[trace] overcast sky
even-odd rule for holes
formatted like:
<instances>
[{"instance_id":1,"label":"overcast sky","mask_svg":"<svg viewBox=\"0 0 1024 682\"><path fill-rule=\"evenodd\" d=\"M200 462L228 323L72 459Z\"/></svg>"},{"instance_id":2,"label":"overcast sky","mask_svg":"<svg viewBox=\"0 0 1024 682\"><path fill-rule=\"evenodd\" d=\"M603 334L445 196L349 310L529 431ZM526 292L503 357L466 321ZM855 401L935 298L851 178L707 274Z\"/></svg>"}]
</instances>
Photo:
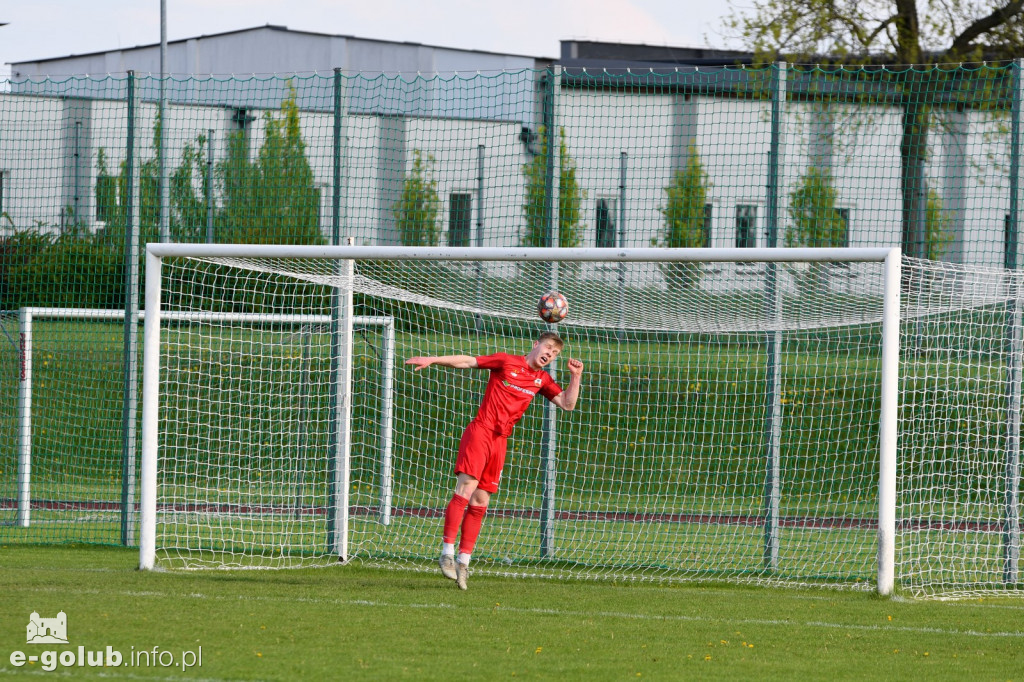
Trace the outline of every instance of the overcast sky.
<instances>
[{"instance_id":1,"label":"overcast sky","mask_svg":"<svg viewBox=\"0 0 1024 682\"><path fill-rule=\"evenodd\" d=\"M726 12L724 0L517 0L513 2L483 0L166 0L168 41L270 24L315 32L542 57L559 57L561 39L589 39L682 47L730 47L720 36L720 18ZM0 0L0 42L0 76L10 75L10 63L160 43L160 0Z\"/></svg>"}]
</instances>

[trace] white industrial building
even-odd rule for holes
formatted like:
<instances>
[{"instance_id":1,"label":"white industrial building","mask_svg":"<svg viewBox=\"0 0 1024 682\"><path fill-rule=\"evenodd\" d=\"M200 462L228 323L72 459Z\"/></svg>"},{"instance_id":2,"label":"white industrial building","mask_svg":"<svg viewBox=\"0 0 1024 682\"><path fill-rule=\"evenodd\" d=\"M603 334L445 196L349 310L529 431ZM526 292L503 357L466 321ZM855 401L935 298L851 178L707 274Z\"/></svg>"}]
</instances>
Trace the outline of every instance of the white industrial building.
<instances>
[{"instance_id":1,"label":"white industrial building","mask_svg":"<svg viewBox=\"0 0 1024 682\"><path fill-rule=\"evenodd\" d=\"M172 165L199 135L212 135L214 159L222 158L226 136L245 128L253 155L263 139L263 111L275 112L293 87L302 115L302 134L320 193L321 229L328 235L333 218L335 108L340 104L342 136L341 229L360 243L396 243L393 209L415 150L431 156L442 208L441 243L474 244L478 228L485 245L516 245L525 228L523 167L537 154L537 131L546 116L563 130L583 198L583 246L617 244L647 247L662 229L665 188L692 149L699 154L710 181L706 219L708 246L764 246L771 107L767 99L738 95L735 81L701 88L693 85L704 74L742 81L741 69L722 69L740 54L674 50L686 63L671 66L663 58L667 49L564 41L560 60L313 33L267 26L167 43L168 157ZM152 158L151 138L157 109L158 44L12 64L11 93L0 96L0 206L6 231L34 225L59 230L68 215L85 216L96 230L94 191L98 151L102 148L112 169L126 156L126 71L135 72L140 104L135 119L139 159ZM810 165L829 169L836 180L849 246L887 246L900 244L900 110L894 107L789 102L784 108L780 158L780 229L785 230L787 196ZM1009 201L1007 115L970 111L945 114L932 128L927 174L949 217L950 238L943 259L1000 267L1003 263ZM543 76L555 68L565 76L553 83Z\"/></svg>"}]
</instances>

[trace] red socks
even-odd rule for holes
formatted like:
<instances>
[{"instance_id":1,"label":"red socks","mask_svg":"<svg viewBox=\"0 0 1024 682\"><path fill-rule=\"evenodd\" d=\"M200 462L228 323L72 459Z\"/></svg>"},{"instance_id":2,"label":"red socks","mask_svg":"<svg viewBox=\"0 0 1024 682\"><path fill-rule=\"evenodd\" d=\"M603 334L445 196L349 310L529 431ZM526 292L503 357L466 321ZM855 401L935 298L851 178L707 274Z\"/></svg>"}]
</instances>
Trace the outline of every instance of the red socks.
<instances>
[{"instance_id":1,"label":"red socks","mask_svg":"<svg viewBox=\"0 0 1024 682\"><path fill-rule=\"evenodd\" d=\"M479 535L487 506L470 505L468 499L454 493L445 510L442 541L445 543L454 544L461 528L461 539L459 547L459 553L471 554Z\"/></svg>"},{"instance_id":2,"label":"red socks","mask_svg":"<svg viewBox=\"0 0 1024 682\"><path fill-rule=\"evenodd\" d=\"M459 552L465 554L471 554L480 532L487 506L468 505L462 524L462 531Z\"/></svg>"},{"instance_id":3,"label":"red socks","mask_svg":"<svg viewBox=\"0 0 1024 682\"><path fill-rule=\"evenodd\" d=\"M443 536L443 542L451 544L455 543L459 528L463 521L463 517L470 500L466 498L453 493L451 499L446 508L444 517Z\"/></svg>"}]
</instances>

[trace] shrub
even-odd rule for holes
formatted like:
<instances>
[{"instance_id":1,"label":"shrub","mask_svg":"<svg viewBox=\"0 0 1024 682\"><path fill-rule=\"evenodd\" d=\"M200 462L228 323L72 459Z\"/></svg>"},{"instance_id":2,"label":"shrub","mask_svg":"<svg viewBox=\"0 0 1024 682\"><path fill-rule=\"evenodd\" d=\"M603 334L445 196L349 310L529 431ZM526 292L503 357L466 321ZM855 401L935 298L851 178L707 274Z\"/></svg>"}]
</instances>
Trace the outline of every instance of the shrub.
<instances>
[{"instance_id":1,"label":"shrub","mask_svg":"<svg viewBox=\"0 0 1024 682\"><path fill-rule=\"evenodd\" d=\"M437 246L439 237L438 219L440 203L437 190L437 181L430 175L430 170L434 163L434 157L428 154L424 155L419 149L414 149L412 166L406 176L401 195L393 207L393 211L402 245L411 246Z\"/></svg>"},{"instance_id":2,"label":"shrub","mask_svg":"<svg viewBox=\"0 0 1024 682\"><path fill-rule=\"evenodd\" d=\"M667 203L659 209L664 218L663 227L658 237L652 240L652 245L667 248L703 248L708 246L709 236L706 227L705 206L707 202L707 194L711 185L696 148L691 146L684 166L673 173L672 182L664 188ZM661 269L670 290L689 289L699 282L701 272L699 263L685 262L663 263Z\"/></svg>"}]
</instances>

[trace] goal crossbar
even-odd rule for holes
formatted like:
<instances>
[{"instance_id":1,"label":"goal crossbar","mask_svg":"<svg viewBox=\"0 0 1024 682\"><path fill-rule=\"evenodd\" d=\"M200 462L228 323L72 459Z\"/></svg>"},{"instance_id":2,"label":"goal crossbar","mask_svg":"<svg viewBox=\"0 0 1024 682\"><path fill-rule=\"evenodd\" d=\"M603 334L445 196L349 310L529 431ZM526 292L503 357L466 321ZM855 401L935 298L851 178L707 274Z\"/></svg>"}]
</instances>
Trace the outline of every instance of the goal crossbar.
<instances>
[{"instance_id":1,"label":"goal crossbar","mask_svg":"<svg viewBox=\"0 0 1024 682\"><path fill-rule=\"evenodd\" d=\"M882 262L895 252L898 258L899 250L895 248L867 247L835 248L800 248L796 247L762 248L554 248L531 247L511 248L486 247L333 246L302 246L155 243L147 245L147 253L158 258L174 257L195 258L248 258L393 260L512 261L621 262L821 262L829 263L850 262Z\"/></svg>"}]
</instances>

